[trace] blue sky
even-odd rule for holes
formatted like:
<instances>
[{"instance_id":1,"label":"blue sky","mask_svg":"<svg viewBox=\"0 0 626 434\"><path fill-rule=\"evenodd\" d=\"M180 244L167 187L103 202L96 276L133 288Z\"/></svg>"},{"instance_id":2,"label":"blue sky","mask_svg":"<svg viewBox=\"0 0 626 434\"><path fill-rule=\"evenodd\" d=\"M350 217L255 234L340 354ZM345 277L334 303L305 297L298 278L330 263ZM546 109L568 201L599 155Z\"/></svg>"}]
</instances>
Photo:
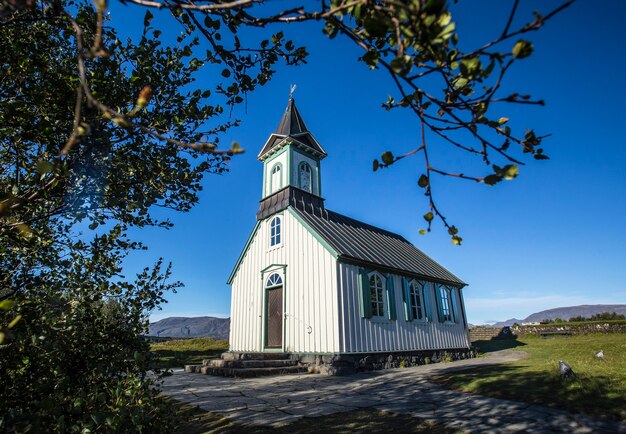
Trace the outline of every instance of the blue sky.
<instances>
[{"instance_id":1,"label":"blue sky","mask_svg":"<svg viewBox=\"0 0 626 434\"><path fill-rule=\"evenodd\" d=\"M131 256L126 265L132 271L162 256L173 263L174 277L187 285L167 298L170 302L152 316L153 321L168 316L229 316L231 290L225 282L254 224L261 193L262 164L256 160L256 154L277 125L287 103L289 84L297 83L296 103L310 130L330 155L322 163L323 194L328 208L401 234L466 282L465 299L470 322L477 324L514 317L521 318L543 309L579 304L626 303L626 174L626 91L624 87L626 3L616 0L599 3L581 0L530 37L535 46L535 55L518 63L508 78L509 89L546 99L546 107L507 107L505 113L513 128L533 127L539 132L553 134L544 144L550 160L543 162L528 161L517 179L491 187L459 180L435 179L435 196L448 218L459 227L465 243L461 247L453 246L439 223L428 236L418 235L428 203L416 183L422 171L421 158L408 159L390 169L373 174L370 163L386 149L400 154L417 147L419 130L416 120L409 112L386 112L379 106L395 88L382 72L370 71L356 60L360 53L345 41L327 39L315 23L285 27L285 35L306 46L311 54L307 65L295 68L280 67L273 81L248 96L247 111L239 107L232 115L243 121L241 127L230 131L222 143L239 142L248 152L233 159L229 174L206 176L200 202L190 213L169 215L175 226L172 230L146 229L137 233L151 250ZM501 32L511 1L471 1L452 6L462 42L472 46L488 40ZM127 30L144 16L142 8L112 4L111 21ZM449 167L464 167L459 155L442 150L432 152L438 164ZM560 2L522 1L521 9L528 13ZM436 139L429 139L438 150Z\"/></svg>"}]
</instances>

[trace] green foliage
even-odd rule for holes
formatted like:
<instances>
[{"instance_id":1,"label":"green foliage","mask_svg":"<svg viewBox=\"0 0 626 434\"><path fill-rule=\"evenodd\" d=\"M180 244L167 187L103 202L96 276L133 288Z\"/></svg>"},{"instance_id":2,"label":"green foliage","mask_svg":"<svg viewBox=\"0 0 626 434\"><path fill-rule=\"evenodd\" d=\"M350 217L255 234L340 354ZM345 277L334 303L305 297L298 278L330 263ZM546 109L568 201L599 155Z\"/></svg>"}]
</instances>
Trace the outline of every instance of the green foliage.
<instances>
[{"instance_id":1,"label":"green foliage","mask_svg":"<svg viewBox=\"0 0 626 434\"><path fill-rule=\"evenodd\" d=\"M169 276L169 270L161 271L161 264L157 264L153 270L146 270L137 277L136 283L117 290L113 285L106 290L85 286L66 278L61 288L40 286L27 291L23 290L13 295L17 303L15 310L23 319L12 329L7 343L0 349L0 364L5 368L0 380L0 398L4 411L0 419L0 426L4 432L81 432L85 430L108 432L132 431L167 432L171 427L165 417L168 410L158 400L154 386L156 377L150 378L145 374L154 366L147 343L140 335L146 328L145 313L162 300L163 293L173 286L161 283Z\"/></svg>"},{"instance_id":2,"label":"green foliage","mask_svg":"<svg viewBox=\"0 0 626 434\"><path fill-rule=\"evenodd\" d=\"M549 159L542 149L543 138L530 129L522 136L506 125L510 118L495 115L491 109L496 103L531 104L543 105L543 101L517 93L498 96L506 73L516 62L532 55L534 47L529 40L519 39L512 47L504 43L520 35L541 28L549 18L571 3L567 1L545 16L535 11L534 20L515 30L511 28L518 6L516 2L500 36L477 47L465 50L461 48L451 6L445 1L375 2L342 0L333 0L329 13L333 13L326 21L325 33L332 38L342 34L362 48L365 52L359 59L371 69L381 69L389 73L396 86L396 95L389 95L382 107L387 110L409 109L417 116L421 135L417 148L395 157L390 150L383 153L380 159L373 160L373 170L388 167L409 156L422 153L426 173L421 175L418 182L429 202L428 227L419 233L429 232L434 217L438 217L448 230L451 226L435 203L431 187L433 174L470 180L492 186L503 180L513 180L519 173L519 167L524 164L510 147L512 143L518 145L517 152L529 153L537 160ZM459 152L479 159L487 166L491 166L492 172L483 176L452 172L434 162L427 151L432 146L426 132L439 139L439 146L449 146L449 152ZM461 244L462 238L456 233L450 233L453 244ZM492 164L492 160L501 160L496 164Z\"/></svg>"},{"instance_id":3,"label":"green foliage","mask_svg":"<svg viewBox=\"0 0 626 434\"><path fill-rule=\"evenodd\" d=\"M212 41L223 40L207 50L193 34L199 25L191 14L178 10L173 15L185 31L169 40L161 38L161 31L151 27L153 13L146 11L143 30L137 40L123 40L106 20L106 2L57 0L32 7L27 6L9 17L0 11L0 208L0 394L0 432L172 432L167 409L157 396L158 373L147 375L157 362L141 334L147 331L149 313L159 307L167 293L181 285L169 281L170 267L160 261L135 276L125 276L121 270L125 256L146 246L128 236L130 229L148 226L170 227L172 223L153 218L152 210L156 207L185 212L196 204L204 175L224 172L231 156L243 151L236 143L221 152L218 147L220 134L239 123L235 120L220 121L226 108L243 102L243 95L271 78L276 62L298 63L306 54L281 36L261 43L254 56L228 47L226 34L234 46L239 45L233 16L210 21ZM196 89L194 82L200 73L219 75L222 70L230 71L210 89Z\"/></svg>"},{"instance_id":4,"label":"green foliage","mask_svg":"<svg viewBox=\"0 0 626 434\"><path fill-rule=\"evenodd\" d=\"M587 317L579 316L569 318L568 322L576 322L597 321L615 321L626 320L626 316L622 314L619 314L615 312L602 312L604 313L595 314L588 318Z\"/></svg>"}]
</instances>

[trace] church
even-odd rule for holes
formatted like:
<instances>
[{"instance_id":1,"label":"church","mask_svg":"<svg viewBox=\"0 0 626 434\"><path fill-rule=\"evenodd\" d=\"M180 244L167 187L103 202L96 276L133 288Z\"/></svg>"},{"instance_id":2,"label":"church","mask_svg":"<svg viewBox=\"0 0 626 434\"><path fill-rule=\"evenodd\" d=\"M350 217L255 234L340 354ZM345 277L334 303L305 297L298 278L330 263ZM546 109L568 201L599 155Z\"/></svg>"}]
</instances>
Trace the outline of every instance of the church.
<instances>
[{"instance_id":1,"label":"church","mask_svg":"<svg viewBox=\"0 0 626 434\"><path fill-rule=\"evenodd\" d=\"M398 354L408 356L452 354L462 357L469 355L470 344L462 289L466 284L401 236L329 210L322 196L322 180L321 161L328 155L306 126L291 97L276 131L269 136L257 157L263 164L262 198L256 217L256 224L228 279L232 287L230 349L231 353L286 353L305 356L352 355L355 364L369 356L393 357Z\"/></svg>"}]
</instances>

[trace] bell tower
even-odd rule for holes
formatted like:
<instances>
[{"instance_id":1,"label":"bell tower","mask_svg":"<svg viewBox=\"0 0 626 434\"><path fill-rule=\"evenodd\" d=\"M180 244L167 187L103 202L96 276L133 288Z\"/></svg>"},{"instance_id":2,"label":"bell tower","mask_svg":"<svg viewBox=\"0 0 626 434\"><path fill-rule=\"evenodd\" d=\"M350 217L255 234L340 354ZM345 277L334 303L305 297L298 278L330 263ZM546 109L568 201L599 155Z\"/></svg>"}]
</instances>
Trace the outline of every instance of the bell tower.
<instances>
[{"instance_id":1,"label":"bell tower","mask_svg":"<svg viewBox=\"0 0 626 434\"><path fill-rule=\"evenodd\" d=\"M276 194L290 188L321 198L321 180L320 161L328 155L307 128L295 104L294 98L290 97L285 111L275 132L271 134L257 157L264 165L262 200L267 199Z\"/></svg>"}]
</instances>

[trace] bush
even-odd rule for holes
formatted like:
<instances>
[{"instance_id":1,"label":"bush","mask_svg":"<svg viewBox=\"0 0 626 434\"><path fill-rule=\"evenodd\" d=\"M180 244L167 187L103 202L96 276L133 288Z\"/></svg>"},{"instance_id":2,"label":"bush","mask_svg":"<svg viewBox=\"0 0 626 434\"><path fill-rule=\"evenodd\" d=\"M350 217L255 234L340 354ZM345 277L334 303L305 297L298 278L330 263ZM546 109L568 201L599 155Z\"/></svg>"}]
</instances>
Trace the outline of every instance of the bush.
<instances>
[{"instance_id":1,"label":"bush","mask_svg":"<svg viewBox=\"0 0 626 434\"><path fill-rule=\"evenodd\" d=\"M160 298L162 288L154 288L146 278L146 287L136 287L115 298L105 298L102 292L91 290L58 291L51 289L44 291L15 294L16 307L2 314L2 320L20 315L20 320L10 331L0 353L0 363L4 371L0 377L0 404L3 410L0 419L0 432L171 432L173 428L168 416L169 408L158 396L155 387L161 373L149 374L154 362L150 356L149 345L141 335L147 324L144 313L145 306Z\"/></svg>"}]
</instances>

